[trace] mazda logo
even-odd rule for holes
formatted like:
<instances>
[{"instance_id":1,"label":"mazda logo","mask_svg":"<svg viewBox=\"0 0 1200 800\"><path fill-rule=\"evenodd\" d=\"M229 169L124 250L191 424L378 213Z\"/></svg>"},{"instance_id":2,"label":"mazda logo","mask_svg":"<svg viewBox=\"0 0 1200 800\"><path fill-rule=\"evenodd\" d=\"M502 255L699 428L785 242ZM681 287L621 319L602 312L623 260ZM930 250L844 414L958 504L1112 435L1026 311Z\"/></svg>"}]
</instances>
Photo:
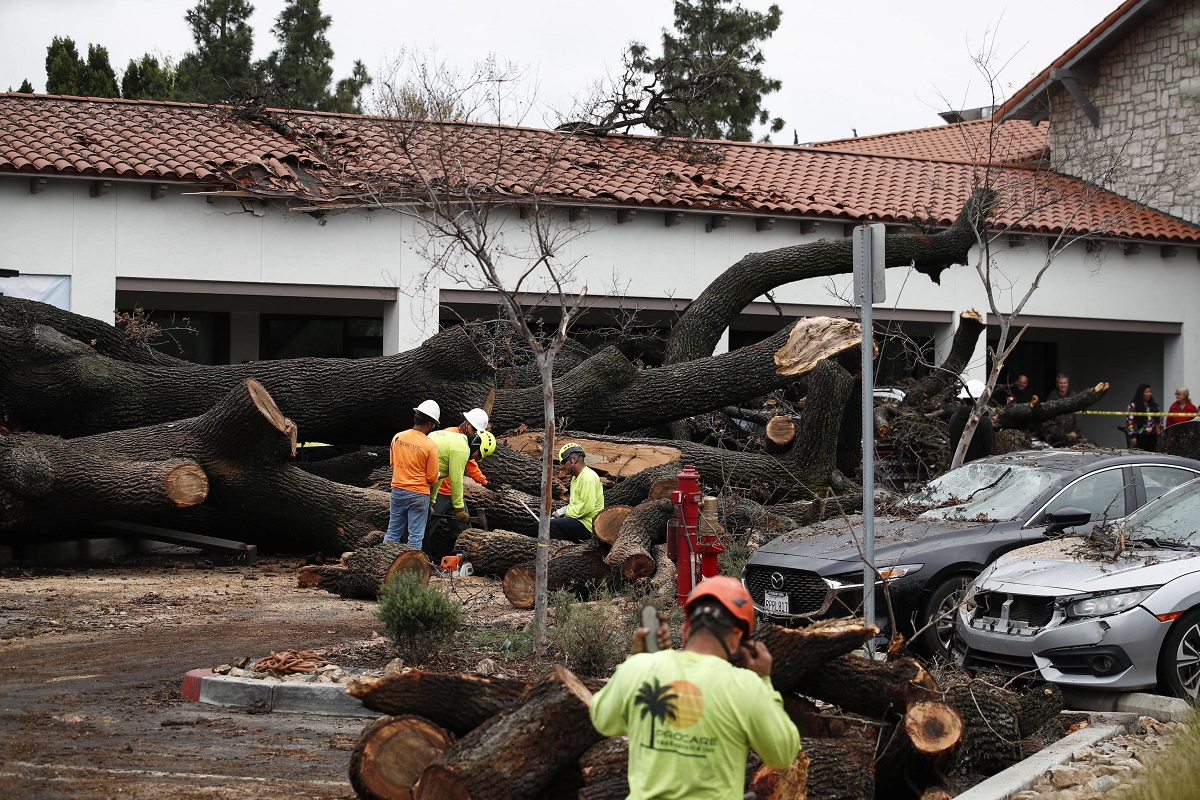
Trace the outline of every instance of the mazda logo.
<instances>
[{"instance_id":1,"label":"mazda logo","mask_svg":"<svg viewBox=\"0 0 1200 800\"><path fill-rule=\"evenodd\" d=\"M778 572L773 572L770 577L770 584L773 589L778 590L783 589L785 582L784 576Z\"/></svg>"}]
</instances>

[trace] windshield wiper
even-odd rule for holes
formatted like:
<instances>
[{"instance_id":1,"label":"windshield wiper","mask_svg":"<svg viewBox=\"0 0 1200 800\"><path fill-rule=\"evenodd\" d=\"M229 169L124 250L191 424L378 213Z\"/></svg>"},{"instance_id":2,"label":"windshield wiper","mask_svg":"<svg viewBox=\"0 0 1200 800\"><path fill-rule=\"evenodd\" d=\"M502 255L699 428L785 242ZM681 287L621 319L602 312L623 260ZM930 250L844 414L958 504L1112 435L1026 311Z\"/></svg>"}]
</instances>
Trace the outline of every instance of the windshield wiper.
<instances>
[{"instance_id":1,"label":"windshield wiper","mask_svg":"<svg viewBox=\"0 0 1200 800\"><path fill-rule=\"evenodd\" d=\"M1129 539L1128 544L1132 547L1143 549L1194 550L1194 546L1168 539L1158 539L1146 537L1148 538Z\"/></svg>"}]
</instances>

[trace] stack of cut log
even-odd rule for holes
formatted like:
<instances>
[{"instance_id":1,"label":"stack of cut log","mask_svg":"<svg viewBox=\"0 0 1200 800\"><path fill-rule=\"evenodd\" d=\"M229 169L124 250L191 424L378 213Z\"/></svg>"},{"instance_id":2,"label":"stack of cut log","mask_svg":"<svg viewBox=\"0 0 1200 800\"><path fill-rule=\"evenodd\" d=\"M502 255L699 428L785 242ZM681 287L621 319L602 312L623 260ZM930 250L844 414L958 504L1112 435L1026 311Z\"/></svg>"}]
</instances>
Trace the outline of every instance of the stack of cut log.
<instances>
[{"instance_id":1,"label":"stack of cut log","mask_svg":"<svg viewBox=\"0 0 1200 800\"><path fill-rule=\"evenodd\" d=\"M961 790L966 782L999 771L1022 757L1017 745L1061 710L1061 695L1045 686L1021 695L950 672L940 682L911 658L875 662L852 654L877 632L853 620L833 620L794 630L765 626L756 635L773 652L772 680L802 736L802 755L783 771L762 765L752 753L747 766L747 787L762 800L919 796L928 789ZM478 675L442 675L411 670L382 678L365 678L351 684L349 691L367 707L387 715L366 726L350 762L350 780L361 798L463 798L618 800L627 796L628 741L622 737L604 740L591 726L587 713L591 695L601 684L580 679L558 665L538 683Z\"/></svg>"}]
</instances>

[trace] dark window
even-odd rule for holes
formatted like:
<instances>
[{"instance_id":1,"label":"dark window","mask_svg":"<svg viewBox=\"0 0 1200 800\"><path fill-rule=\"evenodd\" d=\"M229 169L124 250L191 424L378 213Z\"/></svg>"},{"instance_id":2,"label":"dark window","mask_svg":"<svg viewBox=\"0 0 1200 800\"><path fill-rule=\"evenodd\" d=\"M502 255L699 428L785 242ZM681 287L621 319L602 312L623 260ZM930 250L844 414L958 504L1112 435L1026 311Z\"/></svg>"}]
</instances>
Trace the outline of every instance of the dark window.
<instances>
[{"instance_id":1,"label":"dark window","mask_svg":"<svg viewBox=\"0 0 1200 800\"><path fill-rule=\"evenodd\" d=\"M262 314L260 318L260 359L273 359L309 357L334 357L357 358L382 356L383 318L304 315Z\"/></svg>"},{"instance_id":2,"label":"dark window","mask_svg":"<svg viewBox=\"0 0 1200 800\"><path fill-rule=\"evenodd\" d=\"M156 325L159 331L149 342L157 351L194 363L209 365L228 364L230 351L230 317L228 313L220 312L179 311L159 310L138 312L131 309L120 309L119 313L128 314L140 320L134 326Z\"/></svg>"}]
</instances>

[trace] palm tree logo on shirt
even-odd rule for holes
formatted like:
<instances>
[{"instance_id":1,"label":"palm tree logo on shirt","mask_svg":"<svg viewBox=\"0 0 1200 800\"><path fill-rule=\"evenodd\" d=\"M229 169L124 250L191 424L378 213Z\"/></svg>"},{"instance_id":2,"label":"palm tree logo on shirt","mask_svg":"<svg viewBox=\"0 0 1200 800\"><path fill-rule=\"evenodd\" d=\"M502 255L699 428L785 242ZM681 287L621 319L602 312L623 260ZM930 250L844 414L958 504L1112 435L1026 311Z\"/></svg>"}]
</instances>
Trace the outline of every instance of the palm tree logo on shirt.
<instances>
[{"instance_id":1,"label":"palm tree logo on shirt","mask_svg":"<svg viewBox=\"0 0 1200 800\"><path fill-rule=\"evenodd\" d=\"M654 749L655 729L656 723L660 720L665 722L670 719L674 719L676 714L676 701L678 697L670 684L662 685L656 677L652 683L648 682L642 685L635 696L634 701L635 706L641 706L641 717L651 716L650 748Z\"/></svg>"}]
</instances>

